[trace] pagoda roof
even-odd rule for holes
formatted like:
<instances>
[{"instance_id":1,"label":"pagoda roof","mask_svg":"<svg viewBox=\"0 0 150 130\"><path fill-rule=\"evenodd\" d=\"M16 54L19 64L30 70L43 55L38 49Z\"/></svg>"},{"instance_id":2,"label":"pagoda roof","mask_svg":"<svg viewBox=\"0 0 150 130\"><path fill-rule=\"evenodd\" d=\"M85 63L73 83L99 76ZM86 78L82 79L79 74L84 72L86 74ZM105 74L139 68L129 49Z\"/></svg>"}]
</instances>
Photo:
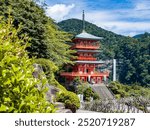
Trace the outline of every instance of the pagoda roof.
<instances>
[{"instance_id":1,"label":"pagoda roof","mask_svg":"<svg viewBox=\"0 0 150 130\"><path fill-rule=\"evenodd\" d=\"M75 36L75 39L86 39L97 40L104 39L102 37L98 37L88 33L87 32L83 30L82 33L79 34Z\"/></svg>"}]
</instances>

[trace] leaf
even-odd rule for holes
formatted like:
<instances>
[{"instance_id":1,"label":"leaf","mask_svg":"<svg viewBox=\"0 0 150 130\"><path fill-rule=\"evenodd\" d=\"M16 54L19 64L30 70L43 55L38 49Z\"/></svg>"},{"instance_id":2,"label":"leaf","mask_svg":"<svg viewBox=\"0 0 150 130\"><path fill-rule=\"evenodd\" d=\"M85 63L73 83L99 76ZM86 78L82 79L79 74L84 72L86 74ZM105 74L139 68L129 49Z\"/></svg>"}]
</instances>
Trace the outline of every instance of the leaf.
<instances>
[{"instance_id":1,"label":"leaf","mask_svg":"<svg viewBox=\"0 0 150 130\"><path fill-rule=\"evenodd\" d=\"M7 111L7 106L6 106L2 104L1 103L0 112L4 112Z\"/></svg>"},{"instance_id":2,"label":"leaf","mask_svg":"<svg viewBox=\"0 0 150 130\"><path fill-rule=\"evenodd\" d=\"M11 100L9 97L8 98L4 98L5 103L6 102L10 102Z\"/></svg>"}]
</instances>

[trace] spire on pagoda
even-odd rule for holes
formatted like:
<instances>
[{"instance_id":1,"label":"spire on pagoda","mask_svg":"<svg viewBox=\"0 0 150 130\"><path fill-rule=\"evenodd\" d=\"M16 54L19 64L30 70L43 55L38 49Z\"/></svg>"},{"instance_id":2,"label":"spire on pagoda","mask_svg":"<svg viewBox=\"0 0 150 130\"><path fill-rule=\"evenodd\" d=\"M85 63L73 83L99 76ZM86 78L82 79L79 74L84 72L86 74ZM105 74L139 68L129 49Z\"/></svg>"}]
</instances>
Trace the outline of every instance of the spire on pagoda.
<instances>
[{"instance_id":1,"label":"spire on pagoda","mask_svg":"<svg viewBox=\"0 0 150 130\"><path fill-rule=\"evenodd\" d=\"M85 32L85 16L84 11L83 9L82 20L82 32Z\"/></svg>"}]
</instances>

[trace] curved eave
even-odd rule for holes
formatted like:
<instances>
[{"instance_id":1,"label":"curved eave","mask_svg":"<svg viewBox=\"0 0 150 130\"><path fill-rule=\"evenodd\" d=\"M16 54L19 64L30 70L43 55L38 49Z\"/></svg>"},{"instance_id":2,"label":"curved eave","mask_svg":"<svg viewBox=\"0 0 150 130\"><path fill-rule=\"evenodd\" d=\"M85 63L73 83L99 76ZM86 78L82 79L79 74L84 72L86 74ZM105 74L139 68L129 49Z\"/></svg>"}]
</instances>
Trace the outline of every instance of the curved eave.
<instances>
[{"instance_id":1,"label":"curved eave","mask_svg":"<svg viewBox=\"0 0 150 130\"><path fill-rule=\"evenodd\" d=\"M78 52L88 52L99 53L103 51L99 50L75 50Z\"/></svg>"},{"instance_id":2,"label":"curved eave","mask_svg":"<svg viewBox=\"0 0 150 130\"><path fill-rule=\"evenodd\" d=\"M98 37L88 33L84 31L83 32L77 35L76 35L74 39L84 39L95 40L99 40L104 39L102 37Z\"/></svg>"}]
</instances>

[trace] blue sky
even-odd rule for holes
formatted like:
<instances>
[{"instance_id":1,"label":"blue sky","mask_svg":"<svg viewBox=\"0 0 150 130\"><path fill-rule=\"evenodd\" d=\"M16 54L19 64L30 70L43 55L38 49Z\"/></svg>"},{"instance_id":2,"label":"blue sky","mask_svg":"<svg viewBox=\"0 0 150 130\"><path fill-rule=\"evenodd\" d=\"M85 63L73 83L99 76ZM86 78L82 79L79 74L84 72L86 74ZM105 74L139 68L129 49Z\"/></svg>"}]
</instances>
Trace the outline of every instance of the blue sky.
<instances>
[{"instance_id":1,"label":"blue sky","mask_svg":"<svg viewBox=\"0 0 150 130\"><path fill-rule=\"evenodd\" d=\"M137 34L146 32L150 32L150 0L45 0L48 6L46 12L47 15L51 17L57 22L67 19L72 18L76 18L81 19L82 17L82 10L85 10L85 17L86 21L92 22L98 26L111 31L115 32L115 33L124 35L129 36L133 36Z\"/></svg>"}]
</instances>

